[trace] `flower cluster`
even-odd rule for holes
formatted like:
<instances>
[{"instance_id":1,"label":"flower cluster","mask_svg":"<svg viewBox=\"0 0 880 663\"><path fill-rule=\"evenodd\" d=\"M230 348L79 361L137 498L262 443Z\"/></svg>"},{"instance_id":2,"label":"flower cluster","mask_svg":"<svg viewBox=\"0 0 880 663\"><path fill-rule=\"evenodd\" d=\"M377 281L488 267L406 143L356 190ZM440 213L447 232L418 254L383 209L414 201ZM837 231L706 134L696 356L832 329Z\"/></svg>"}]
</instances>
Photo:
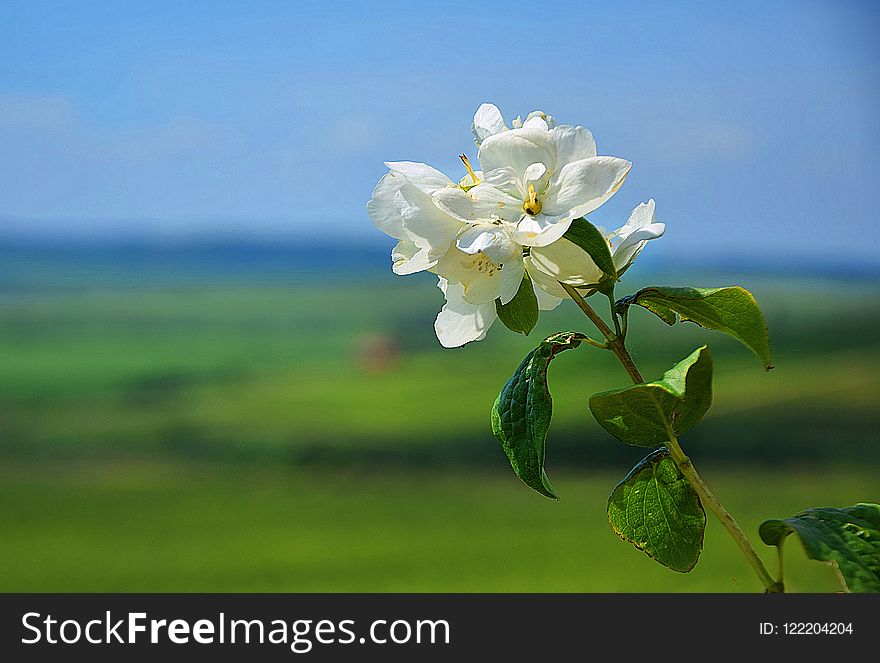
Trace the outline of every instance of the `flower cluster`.
<instances>
[{"instance_id":1,"label":"flower cluster","mask_svg":"<svg viewBox=\"0 0 880 663\"><path fill-rule=\"evenodd\" d=\"M585 250L565 237L573 222L596 210L620 188L632 166L628 160L598 155L592 133L583 127L557 124L553 117L536 110L524 120L518 117L508 127L498 107L484 103L476 112L472 127L481 169L474 170L465 155L460 156L468 173L457 182L424 163L388 161L389 172L380 179L367 206L374 225L398 241L392 252L393 272L403 275L427 270L437 274L446 302L434 323L437 336L443 346L456 347L484 337L497 316L497 309L511 303L524 283L533 289L540 310L552 310L567 294L560 282L586 292L595 288L604 275ZM665 225L654 222L654 200L639 205L624 225L610 234L603 230L619 274L630 265L647 241L663 234Z\"/></svg>"}]
</instances>

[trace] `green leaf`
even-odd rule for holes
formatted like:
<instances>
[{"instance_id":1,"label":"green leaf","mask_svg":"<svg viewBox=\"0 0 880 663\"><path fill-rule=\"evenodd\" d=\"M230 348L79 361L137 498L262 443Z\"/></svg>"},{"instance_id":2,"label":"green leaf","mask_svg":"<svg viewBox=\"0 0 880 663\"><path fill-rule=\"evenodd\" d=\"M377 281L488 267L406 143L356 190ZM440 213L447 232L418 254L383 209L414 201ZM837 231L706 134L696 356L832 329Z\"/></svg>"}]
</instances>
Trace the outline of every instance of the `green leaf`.
<instances>
[{"instance_id":1,"label":"green leaf","mask_svg":"<svg viewBox=\"0 0 880 663\"><path fill-rule=\"evenodd\" d=\"M861 503L853 506L842 508L815 508L806 510L784 520L772 519L760 524L759 533L765 544L780 546L785 538L793 532L797 533L809 558L819 561L835 562L850 592L880 592L880 504Z\"/></svg>"},{"instance_id":2,"label":"green leaf","mask_svg":"<svg viewBox=\"0 0 880 663\"><path fill-rule=\"evenodd\" d=\"M704 345L665 373L660 380L596 394L590 398L589 405L594 417L603 428L619 440L627 444L646 447L653 447L666 441L670 435L680 435L696 425L709 409L712 401L712 359L708 348Z\"/></svg>"},{"instance_id":3,"label":"green leaf","mask_svg":"<svg viewBox=\"0 0 880 663\"><path fill-rule=\"evenodd\" d=\"M516 295L506 304L501 304L500 298L495 300L496 310L499 318L506 327L512 331L528 335L537 323L539 316L538 302L530 276L525 272Z\"/></svg>"},{"instance_id":4,"label":"green leaf","mask_svg":"<svg viewBox=\"0 0 880 663\"><path fill-rule=\"evenodd\" d=\"M762 313L752 294L740 286L719 288L661 287L648 287L618 301L617 308L620 313L633 303L647 309L671 326L679 316L682 322L689 321L706 328L724 332L740 341L757 355L767 370L773 368L768 329Z\"/></svg>"},{"instance_id":5,"label":"green leaf","mask_svg":"<svg viewBox=\"0 0 880 663\"><path fill-rule=\"evenodd\" d=\"M563 238L575 244L588 253L600 270L610 278L614 280L618 280L618 275L614 265L608 242L603 234L592 224L584 218L580 218L573 221Z\"/></svg>"},{"instance_id":6,"label":"green leaf","mask_svg":"<svg viewBox=\"0 0 880 663\"><path fill-rule=\"evenodd\" d=\"M491 416L492 430L509 459L514 472L527 485L547 497L559 499L544 470L545 447L552 414L552 398L547 385L547 370L550 362L559 352L577 347L585 337L577 332L563 332L548 337L525 357L513 375L503 387L493 406Z\"/></svg>"},{"instance_id":7,"label":"green leaf","mask_svg":"<svg viewBox=\"0 0 880 663\"><path fill-rule=\"evenodd\" d=\"M706 522L706 515L698 496L671 458L666 447L660 447L642 459L616 487L609 498L607 513L610 524L617 534L660 563L676 571L687 572L694 568L700 556Z\"/></svg>"}]
</instances>

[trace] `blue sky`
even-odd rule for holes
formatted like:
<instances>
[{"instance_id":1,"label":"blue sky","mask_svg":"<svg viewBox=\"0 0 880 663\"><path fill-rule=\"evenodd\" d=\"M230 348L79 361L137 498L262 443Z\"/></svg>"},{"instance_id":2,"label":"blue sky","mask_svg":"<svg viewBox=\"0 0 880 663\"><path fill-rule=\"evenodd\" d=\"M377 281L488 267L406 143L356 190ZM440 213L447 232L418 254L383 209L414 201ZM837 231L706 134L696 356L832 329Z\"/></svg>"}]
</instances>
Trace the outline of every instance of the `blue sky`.
<instances>
[{"instance_id":1,"label":"blue sky","mask_svg":"<svg viewBox=\"0 0 880 663\"><path fill-rule=\"evenodd\" d=\"M627 184L591 219L616 228L639 201L656 198L658 219L667 222L666 252L683 259L697 251L774 256L839 254L871 262L878 253L874 203L880 182L880 2L674 2L435 3L7 2L0 5L0 227L41 236L182 235L230 232L307 241L330 238L363 241L378 239L363 208L386 160L422 160L457 175L459 152L476 153L468 130L473 112L483 100L498 104L508 118L540 107L564 122L589 126L602 152L635 162Z\"/></svg>"}]
</instances>

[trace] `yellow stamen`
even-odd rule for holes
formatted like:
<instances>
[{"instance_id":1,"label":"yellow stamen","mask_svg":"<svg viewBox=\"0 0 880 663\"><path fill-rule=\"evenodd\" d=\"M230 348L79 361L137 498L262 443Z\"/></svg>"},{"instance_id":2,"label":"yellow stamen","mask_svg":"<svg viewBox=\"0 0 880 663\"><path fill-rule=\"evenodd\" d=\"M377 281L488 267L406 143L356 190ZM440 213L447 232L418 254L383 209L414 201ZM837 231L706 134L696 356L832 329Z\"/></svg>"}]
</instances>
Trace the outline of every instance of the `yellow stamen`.
<instances>
[{"instance_id":1,"label":"yellow stamen","mask_svg":"<svg viewBox=\"0 0 880 663\"><path fill-rule=\"evenodd\" d=\"M459 157L460 158L472 179L474 185L478 184L480 181L477 177L469 162L468 157L464 154L460 154Z\"/></svg>"},{"instance_id":2,"label":"yellow stamen","mask_svg":"<svg viewBox=\"0 0 880 663\"><path fill-rule=\"evenodd\" d=\"M484 272L487 276L492 277L501 269L501 266L497 264L493 261L481 251L474 255L472 262L473 266L475 266L479 272Z\"/></svg>"},{"instance_id":3,"label":"yellow stamen","mask_svg":"<svg viewBox=\"0 0 880 663\"><path fill-rule=\"evenodd\" d=\"M529 184L528 189L529 199L524 203L523 208L525 212L533 216L539 214L542 208L542 203L538 200L536 192L533 184Z\"/></svg>"}]
</instances>

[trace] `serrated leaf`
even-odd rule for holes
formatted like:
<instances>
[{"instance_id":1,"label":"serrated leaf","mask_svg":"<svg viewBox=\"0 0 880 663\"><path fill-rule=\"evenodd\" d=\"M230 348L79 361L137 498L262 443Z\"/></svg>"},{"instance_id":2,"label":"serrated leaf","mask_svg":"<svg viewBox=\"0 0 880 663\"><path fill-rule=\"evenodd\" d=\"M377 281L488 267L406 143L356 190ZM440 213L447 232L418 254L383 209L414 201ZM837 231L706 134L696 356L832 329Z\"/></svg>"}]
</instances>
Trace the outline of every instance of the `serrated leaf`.
<instances>
[{"instance_id":1,"label":"serrated leaf","mask_svg":"<svg viewBox=\"0 0 880 663\"><path fill-rule=\"evenodd\" d=\"M588 253L594 262L605 275L612 279L617 280L618 276L617 271L614 265L608 242L600 230L584 218L580 218L573 221L563 238L575 244Z\"/></svg>"},{"instance_id":2,"label":"serrated leaf","mask_svg":"<svg viewBox=\"0 0 880 663\"><path fill-rule=\"evenodd\" d=\"M512 331L528 335L538 322L539 312L537 297L529 274L525 272L516 295L506 304L501 304L500 298L495 301L497 315L504 325Z\"/></svg>"},{"instance_id":3,"label":"serrated leaf","mask_svg":"<svg viewBox=\"0 0 880 663\"><path fill-rule=\"evenodd\" d=\"M544 469L546 440L552 416L552 398L547 385L547 370L550 362L559 352L577 347L585 337L577 332L565 332L550 336L526 356L502 389L492 408L491 417L492 430L507 456L515 473L524 483L538 492L553 499L558 499L558 495L549 480Z\"/></svg>"},{"instance_id":4,"label":"serrated leaf","mask_svg":"<svg viewBox=\"0 0 880 663\"><path fill-rule=\"evenodd\" d=\"M772 519L760 524L759 533L765 544L778 546L790 533L796 532L808 557L816 561L835 562L850 592L880 592L880 504L861 503L853 506L842 508L815 508L806 510L784 520Z\"/></svg>"},{"instance_id":5,"label":"serrated leaf","mask_svg":"<svg viewBox=\"0 0 880 663\"><path fill-rule=\"evenodd\" d=\"M666 441L670 435L679 435L689 430L700 421L712 404L712 358L708 348L704 345L666 372L660 380L596 394L591 397L589 403L592 414L600 425L617 439L627 444L646 447L654 447Z\"/></svg>"},{"instance_id":6,"label":"serrated leaf","mask_svg":"<svg viewBox=\"0 0 880 663\"><path fill-rule=\"evenodd\" d=\"M752 294L740 286L719 288L659 287L646 287L633 295L617 301L618 312L634 304L649 310L671 326L679 317L682 322L689 321L706 328L723 332L737 339L756 354L767 370L773 368L768 329L762 313Z\"/></svg>"},{"instance_id":7,"label":"serrated leaf","mask_svg":"<svg viewBox=\"0 0 880 663\"><path fill-rule=\"evenodd\" d=\"M666 447L660 447L641 460L615 488L609 499L607 512L610 524L617 534L663 565L680 572L687 572L694 568L700 556L706 522L706 515L698 496L671 458Z\"/></svg>"}]
</instances>

